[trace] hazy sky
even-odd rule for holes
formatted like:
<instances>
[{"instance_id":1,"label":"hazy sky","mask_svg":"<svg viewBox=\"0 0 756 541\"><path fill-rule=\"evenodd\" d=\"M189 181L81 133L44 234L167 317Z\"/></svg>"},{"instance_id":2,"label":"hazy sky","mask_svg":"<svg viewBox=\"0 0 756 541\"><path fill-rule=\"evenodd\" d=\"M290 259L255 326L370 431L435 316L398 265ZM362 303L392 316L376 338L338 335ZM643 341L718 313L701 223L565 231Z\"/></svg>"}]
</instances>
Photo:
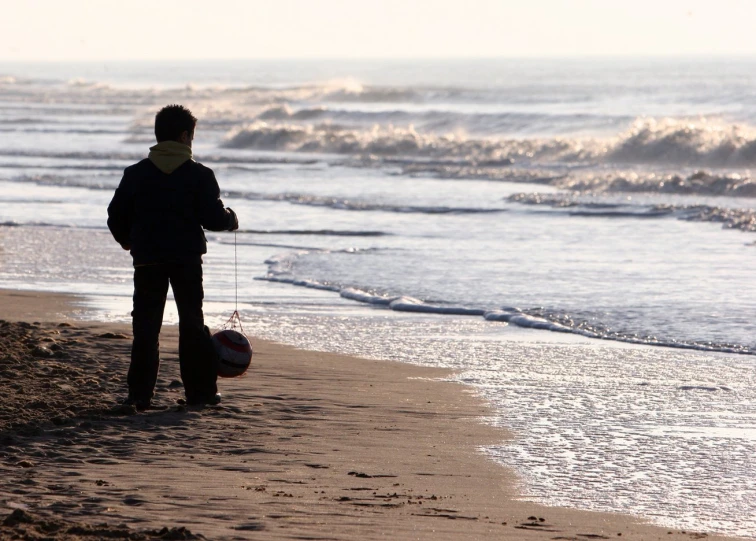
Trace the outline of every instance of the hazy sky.
<instances>
[{"instance_id":1,"label":"hazy sky","mask_svg":"<svg viewBox=\"0 0 756 541\"><path fill-rule=\"evenodd\" d=\"M78 60L319 57L408 57L642 55L756 54L756 0L263 0L0 0L3 16L0 20L0 60Z\"/></svg>"}]
</instances>

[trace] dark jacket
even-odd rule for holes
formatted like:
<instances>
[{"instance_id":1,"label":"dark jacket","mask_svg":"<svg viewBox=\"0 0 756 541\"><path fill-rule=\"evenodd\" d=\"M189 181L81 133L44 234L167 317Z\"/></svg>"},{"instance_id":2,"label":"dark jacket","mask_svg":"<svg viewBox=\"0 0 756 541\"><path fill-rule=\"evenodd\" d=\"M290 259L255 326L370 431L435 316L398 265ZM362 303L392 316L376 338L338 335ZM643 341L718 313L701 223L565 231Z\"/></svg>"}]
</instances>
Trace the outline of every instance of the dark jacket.
<instances>
[{"instance_id":1,"label":"dark jacket","mask_svg":"<svg viewBox=\"0 0 756 541\"><path fill-rule=\"evenodd\" d=\"M163 173L150 159L145 159L125 169L123 177L108 208L108 226L115 240L124 247L129 245L135 266L159 263L185 263L201 261L201 256L207 252L203 228L214 231L230 230L236 227L237 221L233 211L224 207L220 197L220 190L212 170L192 160L187 161L170 174Z\"/></svg>"}]
</instances>

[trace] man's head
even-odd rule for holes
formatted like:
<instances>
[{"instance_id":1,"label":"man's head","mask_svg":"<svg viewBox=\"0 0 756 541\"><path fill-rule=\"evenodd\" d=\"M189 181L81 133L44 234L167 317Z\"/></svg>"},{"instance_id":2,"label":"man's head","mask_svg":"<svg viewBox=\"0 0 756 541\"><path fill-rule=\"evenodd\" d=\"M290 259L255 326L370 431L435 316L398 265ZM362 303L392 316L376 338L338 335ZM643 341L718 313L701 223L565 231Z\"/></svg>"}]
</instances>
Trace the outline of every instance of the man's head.
<instances>
[{"instance_id":1,"label":"man's head","mask_svg":"<svg viewBox=\"0 0 756 541\"><path fill-rule=\"evenodd\" d=\"M168 105L160 110L155 117L155 135L158 143L165 141L174 141L179 142L191 147L197 120L188 109L180 105Z\"/></svg>"}]
</instances>

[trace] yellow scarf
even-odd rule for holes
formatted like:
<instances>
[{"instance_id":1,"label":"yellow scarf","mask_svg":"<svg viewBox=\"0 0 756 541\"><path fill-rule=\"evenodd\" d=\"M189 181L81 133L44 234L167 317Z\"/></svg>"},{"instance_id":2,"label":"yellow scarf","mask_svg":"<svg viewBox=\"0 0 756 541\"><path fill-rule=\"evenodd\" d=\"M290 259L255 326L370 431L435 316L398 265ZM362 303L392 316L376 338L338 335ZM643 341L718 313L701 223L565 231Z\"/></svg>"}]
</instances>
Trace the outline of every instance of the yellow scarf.
<instances>
[{"instance_id":1,"label":"yellow scarf","mask_svg":"<svg viewBox=\"0 0 756 541\"><path fill-rule=\"evenodd\" d=\"M160 170L166 174L170 174L187 161L192 159L192 151L191 147L175 141L163 141L154 146L150 147L150 152L148 157Z\"/></svg>"}]
</instances>

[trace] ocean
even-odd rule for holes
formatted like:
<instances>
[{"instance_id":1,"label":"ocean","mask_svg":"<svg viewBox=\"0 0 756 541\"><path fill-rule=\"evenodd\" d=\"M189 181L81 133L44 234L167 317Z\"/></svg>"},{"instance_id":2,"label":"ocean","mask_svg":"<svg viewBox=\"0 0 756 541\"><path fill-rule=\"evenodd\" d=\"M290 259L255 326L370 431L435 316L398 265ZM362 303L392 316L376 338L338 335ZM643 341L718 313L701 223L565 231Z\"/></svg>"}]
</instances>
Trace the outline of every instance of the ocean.
<instances>
[{"instance_id":1,"label":"ocean","mask_svg":"<svg viewBox=\"0 0 756 541\"><path fill-rule=\"evenodd\" d=\"M68 292L83 296L80 318L130 321L131 259L109 236L105 211L125 167L147 155L155 111L168 103L183 103L199 117L194 158L215 170L225 203L239 213L238 233L207 233L209 252L205 258L206 314L211 325L220 326L237 306L249 333L302 347L455 369L454 379L487 397L495 412L488 421L512 430L514 441L480 450L521 473L523 497L553 505L629 513L669 526L756 537L756 392L754 386L756 296L751 275L756 259L756 59L746 58L320 61L249 61L58 64L0 64L0 287ZM174 308L165 321L176 322Z\"/></svg>"}]
</instances>

